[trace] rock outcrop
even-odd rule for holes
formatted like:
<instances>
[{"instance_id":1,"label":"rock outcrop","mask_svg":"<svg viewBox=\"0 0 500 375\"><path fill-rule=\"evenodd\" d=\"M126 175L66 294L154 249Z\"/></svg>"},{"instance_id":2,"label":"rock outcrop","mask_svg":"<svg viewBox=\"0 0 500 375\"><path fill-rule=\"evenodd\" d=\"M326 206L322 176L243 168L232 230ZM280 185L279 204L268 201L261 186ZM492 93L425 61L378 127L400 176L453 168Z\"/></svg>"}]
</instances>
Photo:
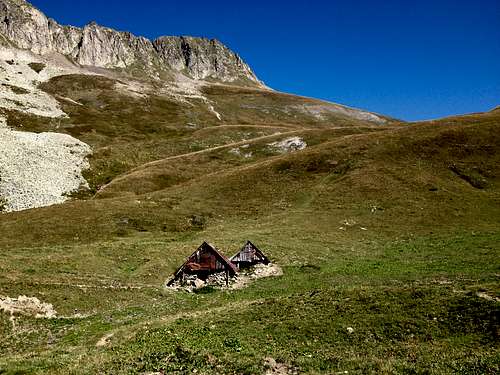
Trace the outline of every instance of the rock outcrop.
<instances>
[{"instance_id":1,"label":"rock outcrop","mask_svg":"<svg viewBox=\"0 0 500 375\"><path fill-rule=\"evenodd\" d=\"M0 33L5 41L19 48L29 50L37 54L61 53L80 65L107 68L131 69L138 66L146 72L166 70L183 73L194 79L210 79L226 82L240 81L256 85L262 85L248 65L235 53L215 39L188 37L161 37L153 41L126 32L122 32L91 23L82 28L60 25L55 21L46 17L43 13L24 0L0 0Z\"/></svg>"}]
</instances>

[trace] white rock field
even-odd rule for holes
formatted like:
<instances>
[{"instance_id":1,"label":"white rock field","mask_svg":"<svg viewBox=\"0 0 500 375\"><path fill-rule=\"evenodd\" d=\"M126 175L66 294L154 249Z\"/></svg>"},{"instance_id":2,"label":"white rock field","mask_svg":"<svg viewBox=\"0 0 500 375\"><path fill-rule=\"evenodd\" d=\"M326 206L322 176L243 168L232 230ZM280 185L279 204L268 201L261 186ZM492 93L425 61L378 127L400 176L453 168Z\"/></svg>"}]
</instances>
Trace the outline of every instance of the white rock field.
<instances>
[{"instance_id":1,"label":"white rock field","mask_svg":"<svg viewBox=\"0 0 500 375\"><path fill-rule=\"evenodd\" d=\"M68 62L62 63L54 57L50 59L47 57L43 58L26 51L10 48L0 47L0 108L19 111L35 115L52 118L65 117L66 115L60 108L56 99L38 88L38 84L58 75L74 73L80 71L75 67L70 66ZM38 73L33 70L29 65L31 63L40 63L45 66L43 70Z\"/></svg>"},{"instance_id":2,"label":"white rock field","mask_svg":"<svg viewBox=\"0 0 500 375\"><path fill-rule=\"evenodd\" d=\"M307 144L302 138L298 137L291 137L286 139L268 144L268 146L270 146L279 152L284 153L298 151L305 149L307 146Z\"/></svg>"},{"instance_id":3,"label":"white rock field","mask_svg":"<svg viewBox=\"0 0 500 375\"><path fill-rule=\"evenodd\" d=\"M4 297L0 296L0 310L10 314L12 321L15 315L26 315L33 316L38 319L41 318L54 318L58 315L54 309L52 304L46 303L41 301L35 297L20 296L17 298Z\"/></svg>"},{"instance_id":4,"label":"white rock field","mask_svg":"<svg viewBox=\"0 0 500 375\"><path fill-rule=\"evenodd\" d=\"M67 195L83 187L89 187L81 171L89 167L87 156L92 153L90 146L68 135L56 133L35 133L15 131L8 128L5 123L5 119L0 118L0 197L2 201L3 211L17 211L61 203L68 199Z\"/></svg>"}]
</instances>

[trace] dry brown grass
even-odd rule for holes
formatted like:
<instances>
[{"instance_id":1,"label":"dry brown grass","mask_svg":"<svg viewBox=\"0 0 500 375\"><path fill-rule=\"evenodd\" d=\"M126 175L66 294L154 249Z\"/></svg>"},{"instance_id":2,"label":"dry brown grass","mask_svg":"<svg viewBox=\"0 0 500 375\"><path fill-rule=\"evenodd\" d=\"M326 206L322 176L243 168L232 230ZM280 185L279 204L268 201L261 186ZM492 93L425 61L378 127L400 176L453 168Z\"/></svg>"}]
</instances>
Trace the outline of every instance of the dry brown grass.
<instances>
[{"instance_id":1,"label":"dry brown grass","mask_svg":"<svg viewBox=\"0 0 500 375\"><path fill-rule=\"evenodd\" d=\"M233 157L224 148L213 151L155 163L149 168L142 168L123 179L123 185L118 184L112 198L86 201L76 201L62 205L2 216L1 227L3 235L0 242L3 246L27 246L44 243L59 243L67 241L87 242L117 236L122 230L121 217L134 218L126 230L160 232L192 230L188 222L191 215L202 215L209 218L251 217L260 218L277 213L306 208L326 210L334 210L338 207L354 207L374 204L395 208L399 215L406 216L407 225L440 225L444 217L466 224L473 222L491 222L491 215L497 215L499 160L498 118L488 115L476 116L476 122L468 125L440 123L427 123L375 132L336 136L329 141L328 132L312 133L319 137L316 145L294 154L276 155L260 154L257 159L245 162ZM450 165L457 164L481 174L487 182L487 188L478 190L451 171ZM19 232L26 233L21 239Z\"/></svg>"}]
</instances>

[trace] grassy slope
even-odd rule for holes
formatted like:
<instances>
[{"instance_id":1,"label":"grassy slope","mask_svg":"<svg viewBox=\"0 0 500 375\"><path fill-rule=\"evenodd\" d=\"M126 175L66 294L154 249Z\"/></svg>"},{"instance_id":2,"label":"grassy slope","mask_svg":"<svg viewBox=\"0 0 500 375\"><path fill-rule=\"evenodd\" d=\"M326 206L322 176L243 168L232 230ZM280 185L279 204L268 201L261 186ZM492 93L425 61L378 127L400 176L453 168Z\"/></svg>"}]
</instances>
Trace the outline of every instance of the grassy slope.
<instances>
[{"instance_id":1,"label":"grassy slope","mask_svg":"<svg viewBox=\"0 0 500 375\"><path fill-rule=\"evenodd\" d=\"M500 113L492 113L384 129L325 129L322 124L307 125L308 129L297 129L310 146L300 153L280 155L269 152L264 141L251 142L252 158L239 158L224 148L141 166L148 158L126 165L137 169L121 176L122 184L111 185L99 198L2 216L0 222L1 269L0 294L14 296L24 293L52 303L64 317L79 312L89 316L51 320L18 319L14 330L4 315L1 321L0 367L8 372L93 373L121 373L163 370L190 374L195 367L204 373L262 373L267 355L307 373L494 373L499 371L499 303L476 296L477 291L498 297L499 216ZM229 255L249 237L285 269L284 277L258 281L242 291L193 294L163 292L160 286L174 268L205 238L215 243ZM197 130L184 135L157 137L163 140L220 138L220 129ZM95 344L106 333L113 333L109 346L96 349ZM157 159L196 150L180 149L154 154ZM90 132L87 136L106 140L106 136Z\"/></svg>"},{"instance_id":2,"label":"grassy slope","mask_svg":"<svg viewBox=\"0 0 500 375\"><path fill-rule=\"evenodd\" d=\"M101 76L68 75L53 78L40 87L56 97L69 118L49 120L6 110L9 126L29 131L52 131L65 132L91 145L95 151L91 161L91 169L86 176L94 192L117 176L145 163L174 155L187 153L241 140L292 129L340 126L363 126L374 127L373 123L350 119L341 114L327 114L322 119L296 108L304 104L330 106L321 101L255 89L232 87L219 85L205 89L214 106L223 116L221 122L209 109L206 103L194 97L182 102L157 94L158 88L154 89L150 83L140 82L135 85L148 87L146 95L138 94L136 88L128 89L122 82Z\"/></svg>"}]
</instances>

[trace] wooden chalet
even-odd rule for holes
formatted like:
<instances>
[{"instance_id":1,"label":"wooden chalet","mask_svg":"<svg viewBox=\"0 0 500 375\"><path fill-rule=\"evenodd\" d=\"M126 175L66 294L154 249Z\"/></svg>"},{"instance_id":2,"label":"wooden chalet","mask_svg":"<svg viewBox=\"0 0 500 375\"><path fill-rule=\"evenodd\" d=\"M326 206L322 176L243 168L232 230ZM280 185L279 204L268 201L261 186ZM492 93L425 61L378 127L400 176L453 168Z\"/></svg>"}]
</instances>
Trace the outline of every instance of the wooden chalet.
<instances>
[{"instance_id":1,"label":"wooden chalet","mask_svg":"<svg viewBox=\"0 0 500 375\"><path fill-rule=\"evenodd\" d=\"M237 274L238 271L234 264L217 250L214 246L204 241L203 243L186 261L174 274L173 279L166 285L170 285L179 280L183 280L186 275L195 275L202 280L206 280L212 274L225 272L226 276L226 283L228 282L228 278Z\"/></svg>"},{"instance_id":2,"label":"wooden chalet","mask_svg":"<svg viewBox=\"0 0 500 375\"><path fill-rule=\"evenodd\" d=\"M230 259L231 261L238 269L247 268L257 264L264 264L266 265L270 263L269 259L265 256L261 250L251 242L247 241L245 245L241 249L241 250Z\"/></svg>"}]
</instances>

